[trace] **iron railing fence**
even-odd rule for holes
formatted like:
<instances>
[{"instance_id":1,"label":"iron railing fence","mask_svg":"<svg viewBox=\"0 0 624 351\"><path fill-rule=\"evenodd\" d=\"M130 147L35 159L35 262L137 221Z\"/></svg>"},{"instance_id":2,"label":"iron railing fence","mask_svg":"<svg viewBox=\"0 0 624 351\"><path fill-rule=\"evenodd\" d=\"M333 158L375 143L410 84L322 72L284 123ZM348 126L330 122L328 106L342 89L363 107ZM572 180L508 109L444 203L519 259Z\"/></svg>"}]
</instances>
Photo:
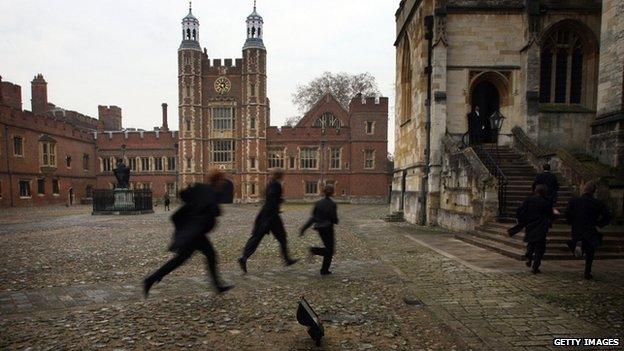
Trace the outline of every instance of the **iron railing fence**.
<instances>
[{"instance_id":1,"label":"iron railing fence","mask_svg":"<svg viewBox=\"0 0 624 351\"><path fill-rule=\"evenodd\" d=\"M153 210L152 190L148 189L137 189L117 190L117 191L110 189L96 189L93 193L93 212L110 212L117 211L121 212L144 211L149 211Z\"/></svg>"}]
</instances>

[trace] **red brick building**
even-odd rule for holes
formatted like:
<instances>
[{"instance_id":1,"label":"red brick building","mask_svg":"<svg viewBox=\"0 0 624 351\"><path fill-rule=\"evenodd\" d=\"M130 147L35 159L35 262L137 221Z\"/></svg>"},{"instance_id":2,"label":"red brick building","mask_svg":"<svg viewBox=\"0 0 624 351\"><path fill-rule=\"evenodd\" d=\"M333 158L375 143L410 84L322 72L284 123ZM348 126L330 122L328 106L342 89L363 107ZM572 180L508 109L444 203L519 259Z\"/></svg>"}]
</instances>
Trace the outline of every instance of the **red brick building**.
<instances>
[{"instance_id":1,"label":"red brick building","mask_svg":"<svg viewBox=\"0 0 624 351\"><path fill-rule=\"evenodd\" d=\"M33 112L22 110L21 86L0 80L0 207L13 206L32 206L50 204L64 204L87 203L91 201L93 189L113 187L116 181L112 172L117 157L122 157L132 170L131 187L152 189L155 200L159 201L167 191L174 197L177 192L177 132L167 130L166 104L163 104L163 124L152 131L122 129L122 110L116 106L98 106L98 119L58 107L47 101L47 83L40 73L32 80L32 108Z\"/></svg>"},{"instance_id":2,"label":"red brick building","mask_svg":"<svg viewBox=\"0 0 624 351\"><path fill-rule=\"evenodd\" d=\"M2 82L0 77L0 206L29 206L49 204L72 204L90 199L96 183L95 168L95 145L92 133L76 127L68 122L28 111L22 111L21 87L8 82Z\"/></svg>"},{"instance_id":3,"label":"red brick building","mask_svg":"<svg viewBox=\"0 0 624 351\"><path fill-rule=\"evenodd\" d=\"M163 104L162 125L149 131L122 127L122 110L116 106L98 106L98 119L56 106L47 99L47 83L40 73L31 81L32 99L32 112L22 110L21 87L0 80L0 163L0 205L5 206L28 206L41 204L89 202L93 188L112 188L116 184L113 172L119 157L131 168L131 188L151 188L157 202L167 193L174 197L179 188L197 182L205 182L208 171L214 168L223 169L230 177L232 189L231 200L237 202L258 202L261 198L270 168L281 167L287 172L284 182L285 197L289 199L314 199L319 197L325 183L335 185L337 199L353 202L386 202L388 198L387 141L388 99L355 97L346 110L332 95L326 95L303 118L296 126L279 128L270 125L270 104L267 94L267 52L263 42L263 20L255 8L247 19L246 36L241 59L209 59L207 50L199 46L199 22L191 12L182 20L183 36L178 52L179 92L179 132L168 130L167 105Z\"/></svg>"},{"instance_id":4,"label":"red brick building","mask_svg":"<svg viewBox=\"0 0 624 351\"><path fill-rule=\"evenodd\" d=\"M354 98L347 111L332 96L326 96L310 110L297 126L279 128L270 126L270 102L267 96L267 51L263 42L263 19L254 8L246 23L246 39L242 51L242 59L209 59L207 48L202 50L199 41L199 20L190 12L182 21L182 42L178 50L180 146L179 157L181 164L178 183L183 186L196 182L205 182L209 169L218 168L228 173L233 185L233 200L237 202L255 202L261 199L268 172L271 168L278 167L285 169L287 173L284 183L286 197L292 199L317 198L326 182L336 185L338 197L347 201L369 201L386 202L388 197L387 142L388 98Z\"/></svg>"}]
</instances>

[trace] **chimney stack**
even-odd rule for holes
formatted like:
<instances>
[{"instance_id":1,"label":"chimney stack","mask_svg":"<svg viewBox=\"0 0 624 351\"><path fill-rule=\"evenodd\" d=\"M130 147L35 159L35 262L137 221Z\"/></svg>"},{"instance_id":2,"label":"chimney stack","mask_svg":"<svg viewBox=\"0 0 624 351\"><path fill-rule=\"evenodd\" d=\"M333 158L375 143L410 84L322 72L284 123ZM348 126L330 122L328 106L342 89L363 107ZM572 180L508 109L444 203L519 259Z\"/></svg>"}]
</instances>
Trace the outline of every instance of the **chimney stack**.
<instances>
[{"instance_id":1,"label":"chimney stack","mask_svg":"<svg viewBox=\"0 0 624 351\"><path fill-rule=\"evenodd\" d=\"M44 78L40 73L36 75L31 83L31 109L33 113L42 115L47 114L48 110L47 83Z\"/></svg>"},{"instance_id":2,"label":"chimney stack","mask_svg":"<svg viewBox=\"0 0 624 351\"><path fill-rule=\"evenodd\" d=\"M162 103L162 129L163 131L167 131L169 130L168 127L167 108L167 103Z\"/></svg>"}]
</instances>

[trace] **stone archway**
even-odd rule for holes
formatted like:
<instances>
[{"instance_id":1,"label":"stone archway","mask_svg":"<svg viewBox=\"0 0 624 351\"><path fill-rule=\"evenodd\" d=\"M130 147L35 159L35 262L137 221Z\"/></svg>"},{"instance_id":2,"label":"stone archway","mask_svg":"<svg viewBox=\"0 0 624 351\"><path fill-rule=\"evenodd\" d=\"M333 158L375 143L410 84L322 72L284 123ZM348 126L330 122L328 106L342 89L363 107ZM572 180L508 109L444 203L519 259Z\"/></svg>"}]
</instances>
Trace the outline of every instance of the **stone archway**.
<instances>
[{"instance_id":1,"label":"stone archway","mask_svg":"<svg viewBox=\"0 0 624 351\"><path fill-rule=\"evenodd\" d=\"M477 131L480 135L479 139L481 143L496 143L494 132L492 132L489 118L494 112L499 111L501 107L509 104L509 79L500 73L493 71L489 71L478 74L471 80L470 88L469 103L471 108L478 106L482 120L482 124L484 128L480 133ZM473 135L472 127L469 122L469 132Z\"/></svg>"}]
</instances>

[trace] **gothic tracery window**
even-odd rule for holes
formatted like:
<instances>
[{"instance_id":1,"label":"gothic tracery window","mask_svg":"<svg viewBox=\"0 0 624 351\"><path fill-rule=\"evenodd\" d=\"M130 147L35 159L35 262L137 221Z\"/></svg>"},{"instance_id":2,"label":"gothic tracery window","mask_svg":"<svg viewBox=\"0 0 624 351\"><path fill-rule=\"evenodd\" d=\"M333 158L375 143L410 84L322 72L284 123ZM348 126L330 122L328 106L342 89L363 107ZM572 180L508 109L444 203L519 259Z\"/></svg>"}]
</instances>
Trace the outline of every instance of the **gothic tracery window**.
<instances>
[{"instance_id":1,"label":"gothic tracery window","mask_svg":"<svg viewBox=\"0 0 624 351\"><path fill-rule=\"evenodd\" d=\"M321 117L317 119L314 125L316 127L320 127L324 129L329 128L340 128L341 124L339 119L337 118L332 114L328 112L325 112Z\"/></svg>"},{"instance_id":2,"label":"gothic tracery window","mask_svg":"<svg viewBox=\"0 0 624 351\"><path fill-rule=\"evenodd\" d=\"M587 50L582 39L577 31L566 26L562 26L548 34L543 41L541 49L540 66L540 103L547 103L577 104L582 102L582 87L584 82L583 71L585 67L586 55Z\"/></svg>"}]
</instances>

